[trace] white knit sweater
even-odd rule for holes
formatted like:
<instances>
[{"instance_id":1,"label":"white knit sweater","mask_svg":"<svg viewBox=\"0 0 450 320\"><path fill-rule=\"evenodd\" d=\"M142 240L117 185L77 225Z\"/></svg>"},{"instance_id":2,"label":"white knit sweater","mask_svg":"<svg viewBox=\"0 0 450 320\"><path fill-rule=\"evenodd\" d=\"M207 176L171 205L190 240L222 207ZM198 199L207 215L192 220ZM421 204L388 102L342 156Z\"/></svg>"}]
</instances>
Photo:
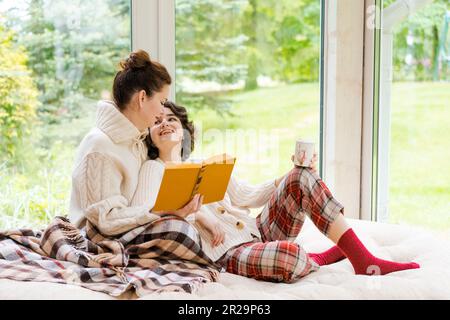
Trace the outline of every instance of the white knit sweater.
<instances>
[{"instance_id":1,"label":"white knit sweater","mask_svg":"<svg viewBox=\"0 0 450 320\"><path fill-rule=\"evenodd\" d=\"M116 235L159 218L160 217L148 211L153 207L150 203L135 197L135 194L141 195L145 194L139 190L139 181L140 169L147 157L147 148L143 141L148 134L148 130L141 132L116 108L113 102L107 101L99 101L97 108L96 126L84 138L80 144L76 155L72 177L72 188L69 213L70 220L78 227L83 227L88 218L104 235ZM145 172L151 176L152 172Z\"/></svg>"},{"instance_id":2,"label":"white knit sweater","mask_svg":"<svg viewBox=\"0 0 450 320\"><path fill-rule=\"evenodd\" d=\"M256 224L256 218L249 216L250 212L249 208L256 208L264 206L269 200L276 189L275 184L275 179L258 185L252 185L236 178L232 177L228 186L227 191L223 200L218 202L205 205L201 207L202 214L206 214L213 219L218 219L225 231L225 236L224 243L215 247L211 247L211 237L209 233L196 222L195 225L200 234L204 251L209 256L215 261L219 259L226 251L235 246L247 242L252 241L254 235L261 239L261 236Z\"/></svg>"}]
</instances>

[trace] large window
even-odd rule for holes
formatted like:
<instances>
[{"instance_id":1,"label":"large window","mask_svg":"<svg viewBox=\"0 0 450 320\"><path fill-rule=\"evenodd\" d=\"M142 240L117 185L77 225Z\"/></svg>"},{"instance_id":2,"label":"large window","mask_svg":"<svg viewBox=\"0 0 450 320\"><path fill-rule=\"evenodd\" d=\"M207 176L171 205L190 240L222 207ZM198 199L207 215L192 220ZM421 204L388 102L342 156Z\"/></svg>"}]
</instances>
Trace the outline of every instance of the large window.
<instances>
[{"instance_id":1,"label":"large window","mask_svg":"<svg viewBox=\"0 0 450 320\"><path fill-rule=\"evenodd\" d=\"M219 153L226 152L237 157L235 169L239 177L255 183L280 176L292 168L291 157L296 139L304 139L316 142L316 150L320 152L320 97L321 5L320 0L231 0L218 1L202 0L176 0L176 101L188 108L198 129L197 144L192 157L207 157Z\"/></svg>"},{"instance_id":2,"label":"large window","mask_svg":"<svg viewBox=\"0 0 450 320\"><path fill-rule=\"evenodd\" d=\"M423 6L423 1L417 1L409 7L396 7L394 1L384 1L383 18L390 23L383 26L381 42L381 55L382 65L380 77L380 117L379 122L380 138L378 147L380 151L378 192L379 196L378 216L379 220L403 224L410 224L433 229L448 234L450 230L450 143L448 132L450 115L450 58L448 50L450 42L449 26L450 18L450 8L448 0L434 0Z\"/></svg>"},{"instance_id":3,"label":"large window","mask_svg":"<svg viewBox=\"0 0 450 320\"><path fill-rule=\"evenodd\" d=\"M39 0L2 0L0 4L0 212L0 229L24 226L44 226L55 215L63 215L67 213L70 194L71 172L75 150L81 139L93 124L96 102L103 98L109 98L113 77L117 69L117 62L128 54L131 48L130 21L130 0L93 0L89 1Z\"/></svg>"}]
</instances>

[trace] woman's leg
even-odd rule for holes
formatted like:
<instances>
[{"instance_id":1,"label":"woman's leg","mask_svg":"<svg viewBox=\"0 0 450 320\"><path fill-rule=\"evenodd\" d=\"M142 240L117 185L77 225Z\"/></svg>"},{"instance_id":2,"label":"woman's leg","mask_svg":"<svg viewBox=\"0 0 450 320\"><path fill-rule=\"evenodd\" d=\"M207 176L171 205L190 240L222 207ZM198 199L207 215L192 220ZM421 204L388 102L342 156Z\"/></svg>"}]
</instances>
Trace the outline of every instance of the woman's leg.
<instances>
[{"instance_id":1,"label":"woman's leg","mask_svg":"<svg viewBox=\"0 0 450 320\"><path fill-rule=\"evenodd\" d=\"M328 234L328 238L334 242L335 243L337 243L341 237L346 231L350 229L350 227L345 219L343 215L338 215L333 223L330 225Z\"/></svg>"},{"instance_id":2,"label":"woman's leg","mask_svg":"<svg viewBox=\"0 0 450 320\"><path fill-rule=\"evenodd\" d=\"M349 259L354 269L356 274L375 275L383 275L393 272L411 269L415 269L420 267L418 264L413 262L409 263L399 263L378 258L371 254L359 239L352 229L348 225L342 215L339 215L330 227L329 237Z\"/></svg>"},{"instance_id":3,"label":"woman's leg","mask_svg":"<svg viewBox=\"0 0 450 320\"><path fill-rule=\"evenodd\" d=\"M346 258L344 254L342 252L337 246L334 246L323 252L319 253L308 253L308 256L320 266L332 264L342 260Z\"/></svg>"},{"instance_id":4,"label":"woman's leg","mask_svg":"<svg viewBox=\"0 0 450 320\"><path fill-rule=\"evenodd\" d=\"M291 239L297 236L303 223L306 213L319 230L337 244L342 253L349 258L357 274L380 274L420 267L414 263L402 264L379 259L370 254L362 244L348 225L343 215L343 207L333 196L320 177L309 169L296 167L286 176L264 210L256 219L263 238L273 240L286 238Z\"/></svg>"},{"instance_id":5,"label":"woman's leg","mask_svg":"<svg viewBox=\"0 0 450 320\"><path fill-rule=\"evenodd\" d=\"M137 256L141 258L151 259L152 258L175 259L187 260L201 264L212 265L216 265L204 252L201 247L201 242L199 234L192 224L177 216L173 215L165 215L155 222L142 226L142 230L133 238L127 238L133 235L133 231L127 234L121 238L121 242L127 243L127 253L131 256Z\"/></svg>"},{"instance_id":6,"label":"woman's leg","mask_svg":"<svg viewBox=\"0 0 450 320\"><path fill-rule=\"evenodd\" d=\"M294 241L298 235L303 225L307 214L318 228L326 235L330 226L338 215L343 211L343 207L333 196L321 179L309 169L301 168L294 168L281 183L267 205L256 219L262 236L263 241L284 240ZM319 265L332 264L345 258L340 249L335 246L324 252L320 253L310 253L309 257Z\"/></svg>"},{"instance_id":7,"label":"woman's leg","mask_svg":"<svg viewBox=\"0 0 450 320\"><path fill-rule=\"evenodd\" d=\"M308 254L299 244L294 242L302 227L307 213L315 224L326 234L328 227L343 208L334 198L320 179L310 174L302 173L302 169L296 168L288 174L261 213L257 218L257 224L262 237L262 242L257 240L240 246L228 251L220 263L225 267L228 272L267 281L281 281L289 283L313 271L317 270L319 265L335 262L345 257L336 246L322 254ZM301 184L308 185L307 192L302 191Z\"/></svg>"},{"instance_id":8,"label":"woman's leg","mask_svg":"<svg viewBox=\"0 0 450 320\"><path fill-rule=\"evenodd\" d=\"M320 231L328 236L329 227L340 213L345 209L333 196L319 176L307 168L294 167L286 176L280 184L261 213L256 218L258 226L264 241L281 240L295 240L299 233L307 215Z\"/></svg>"},{"instance_id":9,"label":"woman's leg","mask_svg":"<svg viewBox=\"0 0 450 320\"><path fill-rule=\"evenodd\" d=\"M224 258L219 263L224 266L227 272L236 274L260 280L276 282L281 282L290 283L318 269L318 265L313 262L305 251L299 244L289 241L276 241L264 242L256 241L241 245L228 251Z\"/></svg>"}]
</instances>

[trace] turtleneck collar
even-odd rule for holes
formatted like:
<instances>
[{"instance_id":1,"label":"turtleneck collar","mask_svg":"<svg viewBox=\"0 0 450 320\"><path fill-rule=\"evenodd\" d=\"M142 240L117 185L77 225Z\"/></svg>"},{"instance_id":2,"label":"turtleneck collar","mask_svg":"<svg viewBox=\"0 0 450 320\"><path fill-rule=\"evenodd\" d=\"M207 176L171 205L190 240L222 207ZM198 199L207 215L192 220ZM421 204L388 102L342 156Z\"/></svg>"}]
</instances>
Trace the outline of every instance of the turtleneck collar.
<instances>
[{"instance_id":1,"label":"turtleneck collar","mask_svg":"<svg viewBox=\"0 0 450 320\"><path fill-rule=\"evenodd\" d=\"M114 102L105 100L100 100L97 106L97 111L96 126L112 139L111 140L115 143L122 143L128 141L136 141L138 140L143 141L149 133L149 129L147 129L140 133L136 126L127 118L120 111L116 106Z\"/></svg>"}]
</instances>

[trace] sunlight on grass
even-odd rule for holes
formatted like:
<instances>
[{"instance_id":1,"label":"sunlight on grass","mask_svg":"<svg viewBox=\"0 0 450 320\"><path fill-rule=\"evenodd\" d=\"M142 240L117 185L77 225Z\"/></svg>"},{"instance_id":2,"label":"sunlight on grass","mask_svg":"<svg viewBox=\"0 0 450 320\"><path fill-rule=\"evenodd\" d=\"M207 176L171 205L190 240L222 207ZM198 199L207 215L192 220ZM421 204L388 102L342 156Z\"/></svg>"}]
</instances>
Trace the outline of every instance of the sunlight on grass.
<instances>
[{"instance_id":1,"label":"sunlight on grass","mask_svg":"<svg viewBox=\"0 0 450 320\"><path fill-rule=\"evenodd\" d=\"M313 83L309 84L300 84L259 90L231 95L234 104L230 111L236 116L230 117L220 117L210 110L193 113L192 118L196 120L195 124L202 134L202 139L198 139L196 149L192 157L207 157L214 154L226 152L237 156L236 171L239 177L254 183L260 182L280 176L293 167L290 158L293 153L296 139L302 138L316 142L316 149L318 149L319 136L319 83Z\"/></svg>"},{"instance_id":2,"label":"sunlight on grass","mask_svg":"<svg viewBox=\"0 0 450 320\"><path fill-rule=\"evenodd\" d=\"M450 85L446 83L394 83L392 94L391 142L390 151L390 197L389 218L391 222L419 225L440 230L450 230L450 142L449 138L450 100Z\"/></svg>"}]
</instances>

